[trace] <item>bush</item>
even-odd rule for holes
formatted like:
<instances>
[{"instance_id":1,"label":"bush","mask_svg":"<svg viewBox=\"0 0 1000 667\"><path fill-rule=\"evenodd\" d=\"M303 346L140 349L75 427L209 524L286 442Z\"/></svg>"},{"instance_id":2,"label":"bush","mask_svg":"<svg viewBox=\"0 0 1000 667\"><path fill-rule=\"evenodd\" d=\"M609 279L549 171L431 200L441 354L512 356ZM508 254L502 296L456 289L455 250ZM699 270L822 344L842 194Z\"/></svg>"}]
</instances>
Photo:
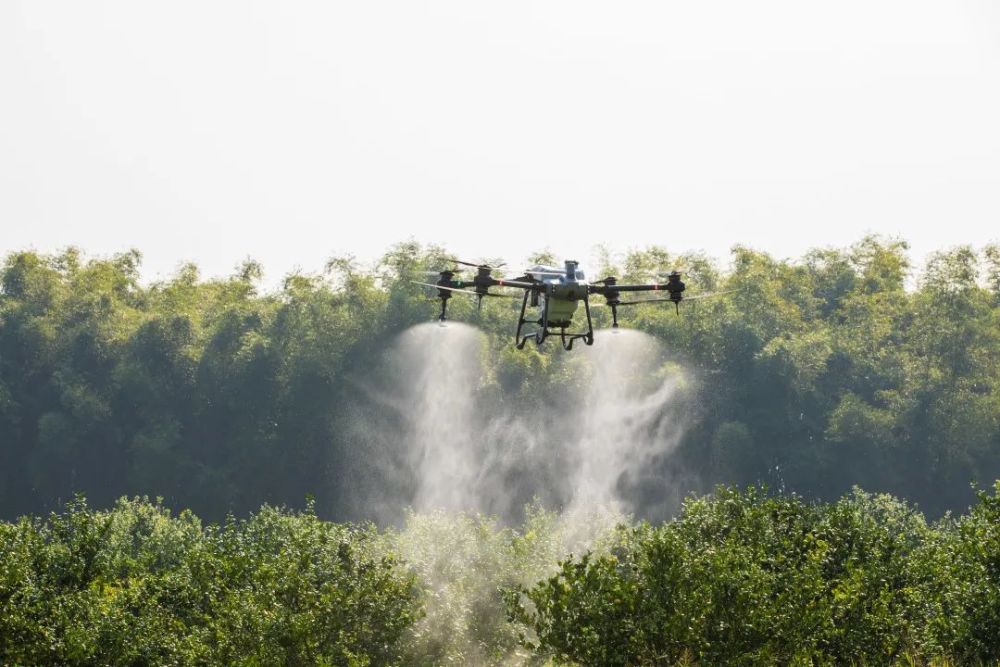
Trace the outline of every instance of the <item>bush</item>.
<instances>
[{"instance_id":1,"label":"bush","mask_svg":"<svg viewBox=\"0 0 1000 667\"><path fill-rule=\"evenodd\" d=\"M953 656L963 664L997 664L1000 660L1000 482L996 482L993 495L980 491L978 495L979 502L967 515L956 521L948 517L941 521L933 541L922 551L919 567L935 576L928 576L929 585L924 605L926 633L924 652L928 654Z\"/></svg>"},{"instance_id":2,"label":"bush","mask_svg":"<svg viewBox=\"0 0 1000 667\"><path fill-rule=\"evenodd\" d=\"M95 511L78 498L58 514L0 524L0 664L119 665L351 665L525 664L630 665L699 664L793 665L996 664L1000 657L1000 482L963 517L928 525L915 509L890 497L857 491L829 505L769 495L762 489L718 489L714 495L687 499L678 518L658 526L627 524L615 514L560 515L531 507L520 529L505 527L494 518L439 513L410 515L404 528L379 533L374 527L322 522L312 511L294 512L265 506L252 516L205 527L188 511L174 516L157 501L120 499L109 511Z\"/></svg>"},{"instance_id":3,"label":"bush","mask_svg":"<svg viewBox=\"0 0 1000 667\"><path fill-rule=\"evenodd\" d=\"M246 520L229 519L224 525L203 528L189 512L173 518L161 505L143 500L122 500L109 512L96 512L79 499L45 521L24 518L15 524L0 524L0 664L117 664L146 665L185 664L386 665L400 662L399 638L419 614L413 576L400 568L392 555L383 553L377 533L371 528L351 528L321 521L310 511L297 513L266 507Z\"/></svg>"},{"instance_id":4,"label":"bush","mask_svg":"<svg viewBox=\"0 0 1000 667\"><path fill-rule=\"evenodd\" d=\"M679 519L659 526L639 525L620 548L608 554L564 561L557 574L511 598L512 614L537 633L536 651L566 662L608 665L672 664L689 658L704 664L851 664L888 664L915 645L914 626L922 583L921 572L909 569L910 559L930 531L919 514L891 498L857 492L831 505L810 505L794 497L774 498L755 488L743 492L720 487L714 496L687 500Z\"/></svg>"}]
</instances>

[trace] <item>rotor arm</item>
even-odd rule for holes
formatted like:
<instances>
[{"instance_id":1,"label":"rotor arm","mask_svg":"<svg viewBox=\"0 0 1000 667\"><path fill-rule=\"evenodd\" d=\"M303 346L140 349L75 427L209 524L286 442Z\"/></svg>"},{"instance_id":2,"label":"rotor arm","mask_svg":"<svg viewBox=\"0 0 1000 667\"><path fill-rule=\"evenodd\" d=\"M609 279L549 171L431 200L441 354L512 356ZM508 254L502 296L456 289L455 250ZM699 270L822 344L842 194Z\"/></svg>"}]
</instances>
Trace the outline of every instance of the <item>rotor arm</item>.
<instances>
[{"instance_id":1,"label":"rotor arm","mask_svg":"<svg viewBox=\"0 0 1000 667\"><path fill-rule=\"evenodd\" d=\"M616 277L608 277L588 287L589 293L603 295L612 311L613 323L613 328L617 328L617 308L621 305L631 305L636 302L624 301L619 300L621 292L632 292L665 291L669 296L664 299L659 299L673 302L679 313L679 304L682 299L682 293L685 289L685 285L681 279L681 274L676 271L669 273L668 283L632 284L618 284Z\"/></svg>"},{"instance_id":2,"label":"rotor arm","mask_svg":"<svg viewBox=\"0 0 1000 667\"><path fill-rule=\"evenodd\" d=\"M669 281L665 283L633 284L620 284L612 277L606 278L599 284L590 285L590 293L606 294L610 293L629 292L662 291L668 292L671 298L680 298L681 293L685 290L685 285L680 276L680 272L674 272L669 275Z\"/></svg>"}]
</instances>

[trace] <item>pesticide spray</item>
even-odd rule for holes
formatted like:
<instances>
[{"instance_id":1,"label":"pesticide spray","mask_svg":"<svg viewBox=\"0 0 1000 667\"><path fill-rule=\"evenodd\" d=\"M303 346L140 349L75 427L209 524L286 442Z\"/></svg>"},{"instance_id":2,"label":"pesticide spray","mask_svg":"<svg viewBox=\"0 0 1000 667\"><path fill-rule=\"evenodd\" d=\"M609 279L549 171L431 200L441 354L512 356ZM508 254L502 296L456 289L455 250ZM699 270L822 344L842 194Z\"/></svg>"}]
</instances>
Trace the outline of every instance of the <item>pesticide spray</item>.
<instances>
[{"instance_id":1,"label":"pesticide spray","mask_svg":"<svg viewBox=\"0 0 1000 667\"><path fill-rule=\"evenodd\" d=\"M574 458L572 508L578 510L600 505L631 512L641 509L636 498L629 499L629 488L635 489L675 447L680 440L682 419L677 408L683 377L678 368L665 362L662 346L652 336L633 330L618 330L615 335L600 336L598 345L585 348L568 362L584 380L585 393L579 411L568 415L578 428L570 446Z\"/></svg>"},{"instance_id":2,"label":"pesticide spray","mask_svg":"<svg viewBox=\"0 0 1000 667\"><path fill-rule=\"evenodd\" d=\"M368 469L354 471L344 482L361 488L366 480L363 506L382 509L367 518L397 523L405 506L420 512L440 510L479 512L517 521L525 503L535 500L546 506L572 512L597 508L647 515L646 509L670 494L658 473L681 437L684 373L667 359L661 345L652 337L638 331L605 332L596 345L557 355L547 372L560 379L533 391L504 392L488 380L487 339L477 328L450 322L447 326L424 324L409 328L387 352L386 368L359 382L365 401L348 422Z\"/></svg>"},{"instance_id":3,"label":"pesticide spray","mask_svg":"<svg viewBox=\"0 0 1000 667\"><path fill-rule=\"evenodd\" d=\"M395 348L402 375L403 390L399 404L407 427L400 440L409 453L410 464L416 475L417 486L410 505L419 510L437 509L456 510L476 509L469 506L470 491L474 489L483 454L480 440L477 436L474 395L481 373L481 355L482 334L471 326L458 323L417 325L403 333Z\"/></svg>"}]
</instances>

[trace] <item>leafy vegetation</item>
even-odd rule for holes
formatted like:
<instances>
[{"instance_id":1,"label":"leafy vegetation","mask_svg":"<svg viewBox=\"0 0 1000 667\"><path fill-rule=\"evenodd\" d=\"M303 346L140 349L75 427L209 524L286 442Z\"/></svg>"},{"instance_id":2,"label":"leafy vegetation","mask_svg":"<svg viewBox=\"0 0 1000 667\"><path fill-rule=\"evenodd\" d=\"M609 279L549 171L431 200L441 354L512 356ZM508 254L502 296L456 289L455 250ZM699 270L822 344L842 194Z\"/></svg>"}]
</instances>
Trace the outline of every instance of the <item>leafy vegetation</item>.
<instances>
[{"instance_id":1,"label":"leafy vegetation","mask_svg":"<svg viewBox=\"0 0 1000 667\"><path fill-rule=\"evenodd\" d=\"M311 513L264 507L250 517L204 526L188 511L174 516L158 502L121 499L110 510L93 510L78 498L57 514L0 524L0 664L120 665L436 665L445 664L672 665L997 664L1000 658L1000 482L964 516L929 523L911 506L888 496L855 491L828 505L749 489L718 488L713 495L689 498L677 518L659 525L632 525L613 515L562 516L532 508L520 528L506 527L487 517L442 514L410 515L404 527L379 532L369 526L329 523Z\"/></svg>"},{"instance_id":2,"label":"leafy vegetation","mask_svg":"<svg viewBox=\"0 0 1000 667\"><path fill-rule=\"evenodd\" d=\"M689 499L679 519L654 527L647 524L632 529L620 547L606 554L565 560L553 576L510 596L512 616L535 630L537 652L568 664L604 665L715 664L899 664L911 661L958 659L963 664L995 664L1000 658L997 627L1000 593L998 496L984 494L969 515L957 521L947 518L930 527L914 509L890 497L855 492L829 505L808 504L795 497L768 497L753 488L744 493L721 487L714 496Z\"/></svg>"},{"instance_id":3,"label":"leafy vegetation","mask_svg":"<svg viewBox=\"0 0 1000 667\"><path fill-rule=\"evenodd\" d=\"M683 403L692 418L673 454L650 465L650 479L688 480L690 490L704 492L718 483L738 485L687 500L673 520L653 525L591 517L577 522L533 507L518 530L489 517L401 513L399 528L380 530L348 521L369 517L354 464L369 453L358 436L357 379L378 371L377 361L401 330L434 317L435 304L409 278L446 264L441 250L403 243L368 270L338 258L319 275L289 275L277 292L260 292L261 267L249 261L226 280L202 280L191 265L164 282L142 284L137 252L89 261L72 249L57 255L11 253L0 271L0 517L0 610L0 664L240 664L249 665L532 664L996 664L1000 659L1000 488L976 495L968 481L1000 479L1000 247L942 251L914 275L901 242L867 238L845 250L823 249L791 262L738 246L726 271L700 255L673 256L656 247L605 260L599 272L642 281L664 267L684 269L690 292L735 290L715 300L692 302L680 317L655 305L629 310L622 322L663 340L692 381ZM489 299L479 314L470 302L452 300L453 316L475 323L488 337L482 388L493 401L519 401L564 388L569 379L557 351L512 348L513 304ZM299 504L310 493L316 500L302 510L274 509ZM609 313L595 310L598 326L607 326ZM120 500L152 494L165 501ZM173 516L166 506L192 508Z\"/></svg>"},{"instance_id":4,"label":"leafy vegetation","mask_svg":"<svg viewBox=\"0 0 1000 667\"><path fill-rule=\"evenodd\" d=\"M189 511L173 518L162 505L139 500L121 500L109 511L91 511L81 499L45 520L23 518L14 524L0 524L0 664L127 665L200 664L284 665L399 665L398 639L420 613L414 577L382 549L375 529L339 525L321 521L312 512L294 513L265 507L247 520L228 519L223 525L204 528Z\"/></svg>"},{"instance_id":5,"label":"leafy vegetation","mask_svg":"<svg viewBox=\"0 0 1000 667\"><path fill-rule=\"evenodd\" d=\"M365 377L400 330L434 317L436 306L423 289L407 282L416 272L446 266L442 250L403 243L368 270L346 259L333 259L321 275L290 274L277 292L259 292L260 266L249 261L226 280L201 280L194 266L184 266L170 280L142 285L138 252L89 261L72 249L55 256L22 251L7 256L0 271L0 516L49 511L81 491L98 507L108 507L118 496L153 495L217 522L230 513L245 514L264 504L297 504L311 492L323 517L366 518L348 463L364 456L363 446L344 425L359 417L345 408L357 397L356 377ZM667 266L685 270L690 291L737 290L715 300L692 302L678 318L668 308L640 307L623 314L624 323L660 338L697 382L689 426L676 453L661 463L682 470L693 491L706 491L718 483L765 483L812 498L834 500L855 485L908 498L936 516L947 510L962 511L974 500L968 482L1000 478L1000 247L977 253L964 246L937 254L914 275L901 242L866 238L847 250L822 249L790 262L738 246L726 271L701 255L673 255L656 247L605 260L598 272L641 281ZM474 323L490 337L484 381L511 403L563 385L557 362L562 355L552 349L516 351L510 344L515 303L488 299L480 315L465 299L452 299L453 316ZM600 325L607 325L607 309L594 309ZM652 477L676 479L664 470L650 470Z\"/></svg>"}]
</instances>

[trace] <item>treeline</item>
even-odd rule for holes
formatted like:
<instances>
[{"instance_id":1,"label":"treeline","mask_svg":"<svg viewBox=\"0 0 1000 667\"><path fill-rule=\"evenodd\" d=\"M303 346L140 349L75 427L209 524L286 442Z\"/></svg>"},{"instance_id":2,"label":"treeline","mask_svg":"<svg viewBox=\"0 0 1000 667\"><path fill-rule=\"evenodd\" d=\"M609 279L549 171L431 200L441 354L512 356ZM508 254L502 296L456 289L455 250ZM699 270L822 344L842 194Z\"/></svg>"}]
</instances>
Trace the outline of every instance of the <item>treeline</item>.
<instances>
[{"instance_id":1,"label":"treeline","mask_svg":"<svg viewBox=\"0 0 1000 667\"><path fill-rule=\"evenodd\" d=\"M334 259L321 273L289 275L278 290L260 291L261 266L249 261L227 280L201 280L195 267L185 265L171 279L147 285L140 282L140 257L136 252L89 260L73 249L54 256L22 251L6 256L0 276L0 514L8 517L55 508L79 491L100 507L123 495L163 496L171 507L189 507L210 520L248 512L266 503L299 505L311 493L323 517L345 518L353 488L343 463L365 454L343 423L359 416L342 408L356 398L357 385L348 380L372 369L400 331L436 316L436 303L408 280L449 265L442 249L405 244L393 248L375 267L363 268L346 259ZM916 501L931 514L964 509L973 499L969 483L1000 478L1000 248L943 251L913 272L903 243L867 237L850 248L816 250L791 262L738 246L725 270L708 258L649 248L606 260L598 272L641 281L668 267L685 270L689 293L734 290L716 299L685 304L678 318L669 307L641 306L624 313L622 323L657 336L695 379L699 392L682 442L668 465L681 466L703 492L716 483L764 483L813 498L834 499L856 484ZM516 303L489 299L478 315L470 299L454 298L451 314L486 331L492 348L483 382L510 403L559 390L566 378L550 372L562 351L512 348ZM594 309L600 325L607 325L608 312Z\"/></svg>"},{"instance_id":2,"label":"treeline","mask_svg":"<svg viewBox=\"0 0 1000 667\"><path fill-rule=\"evenodd\" d=\"M298 512L266 507L248 517L205 527L189 511L173 517L161 504L121 499L110 510L96 511L77 498L60 513L0 524L0 663L80 665L426 665L449 664L506 665L831 665L998 664L1000 652L1000 482L959 519L949 517L930 524L911 506L887 496L854 492L830 504L720 487L713 496L689 498L676 520L656 526L644 524L595 531L592 517L581 517L576 528L589 527L591 550L569 552L567 519L534 509L518 531L481 517L453 515L412 516L402 531L329 523L317 518L311 508Z\"/></svg>"}]
</instances>

